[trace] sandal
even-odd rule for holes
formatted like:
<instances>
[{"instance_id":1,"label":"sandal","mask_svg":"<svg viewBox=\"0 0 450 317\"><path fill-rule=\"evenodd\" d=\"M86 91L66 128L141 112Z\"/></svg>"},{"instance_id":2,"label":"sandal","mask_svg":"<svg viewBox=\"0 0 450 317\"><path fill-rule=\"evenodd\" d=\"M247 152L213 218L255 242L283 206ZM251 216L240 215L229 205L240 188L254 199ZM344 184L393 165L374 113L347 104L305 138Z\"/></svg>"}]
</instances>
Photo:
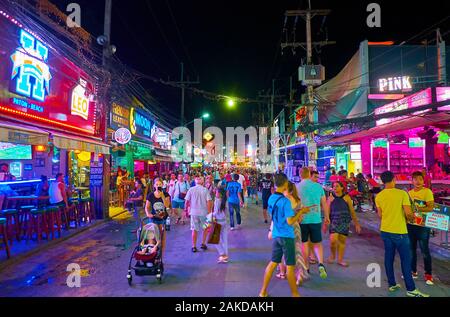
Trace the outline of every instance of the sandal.
<instances>
[{"instance_id":1,"label":"sandal","mask_svg":"<svg viewBox=\"0 0 450 317\"><path fill-rule=\"evenodd\" d=\"M337 264L343 267L349 267L349 264L346 262L338 262Z\"/></svg>"},{"instance_id":2,"label":"sandal","mask_svg":"<svg viewBox=\"0 0 450 317\"><path fill-rule=\"evenodd\" d=\"M286 279L286 275L281 273L279 273L275 275L277 276L276 277L280 279Z\"/></svg>"},{"instance_id":3,"label":"sandal","mask_svg":"<svg viewBox=\"0 0 450 317\"><path fill-rule=\"evenodd\" d=\"M202 250L207 250L207 246L204 244L202 244L201 247Z\"/></svg>"},{"instance_id":4,"label":"sandal","mask_svg":"<svg viewBox=\"0 0 450 317\"><path fill-rule=\"evenodd\" d=\"M192 247L192 249L191 249L193 253L199 252L197 251L199 250L195 247Z\"/></svg>"}]
</instances>

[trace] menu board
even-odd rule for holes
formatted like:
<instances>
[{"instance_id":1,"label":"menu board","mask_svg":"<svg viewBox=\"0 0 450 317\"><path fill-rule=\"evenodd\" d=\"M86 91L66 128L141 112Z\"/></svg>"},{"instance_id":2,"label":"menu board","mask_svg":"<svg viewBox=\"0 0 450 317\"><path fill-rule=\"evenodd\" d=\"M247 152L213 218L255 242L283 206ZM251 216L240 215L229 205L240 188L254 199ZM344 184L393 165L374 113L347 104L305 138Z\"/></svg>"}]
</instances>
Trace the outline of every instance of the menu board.
<instances>
[{"instance_id":1,"label":"menu board","mask_svg":"<svg viewBox=\"0 0 450 317\"><path fill-rule=\"evenodd\" d=\"M425 226L429 228L432 228L445 231L448 231L449 216L442 214L431 212L433 213L428 214L426 218L426 221Z\"/></svg>"},{"instance_id":2,"label":"menu board","mask_svg":"<svg viewBox=\"0 0 450 317\"><path fill-rule=\"evenodd\" d=\"M410 222L410 224L439 230L448 231L449 217L450 206L447 206L435 203L433 211L428 213L421 213L416 210L414 216L414 221ZM425 207L425 202L423 202L422 205L418 205L421 207ZM418 202L416 199L415 204L416 202L416 206Z\"/></svg>"},{"instance_id":3,"label":"menu board","mask_svg":"<svg viewBox=\"0 0 450 317\"><path fill-rule=\"evenodd\" d=\"M103 160L98 160L100 161L96 162L91 161L90 176L90 186L93 187L99 187L103 186Z\"/></svg>"}]
</instances>

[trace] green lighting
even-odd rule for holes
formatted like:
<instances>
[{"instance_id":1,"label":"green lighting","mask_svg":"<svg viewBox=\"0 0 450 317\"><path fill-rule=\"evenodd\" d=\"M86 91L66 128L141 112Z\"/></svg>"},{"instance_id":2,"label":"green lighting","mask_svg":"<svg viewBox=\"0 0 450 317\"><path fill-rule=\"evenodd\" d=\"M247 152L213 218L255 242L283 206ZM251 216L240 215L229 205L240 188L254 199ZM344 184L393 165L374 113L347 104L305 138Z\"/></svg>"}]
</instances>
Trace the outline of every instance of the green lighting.
<instances>
[{"instance_id":1,"label":"green lighting","mask_svg":"<svg viewBox=\"0 0 450 317\"><path fill-rule=\"evenodd\" d=\"M207 119L211 116L210 115L209 113L204 113L202 116L202 118Z\"/></svg>"},{"instance_id":2,"label":"green lighting","mask_svg":"<svg viewBox=\"0 0 450 317\"><path fill-rule=\"evenodd\" d=\"M230 107L230 108L235 106L235 101L233 99L229 99L227 102L228 107Z\"/></svg>"}]
</instances>

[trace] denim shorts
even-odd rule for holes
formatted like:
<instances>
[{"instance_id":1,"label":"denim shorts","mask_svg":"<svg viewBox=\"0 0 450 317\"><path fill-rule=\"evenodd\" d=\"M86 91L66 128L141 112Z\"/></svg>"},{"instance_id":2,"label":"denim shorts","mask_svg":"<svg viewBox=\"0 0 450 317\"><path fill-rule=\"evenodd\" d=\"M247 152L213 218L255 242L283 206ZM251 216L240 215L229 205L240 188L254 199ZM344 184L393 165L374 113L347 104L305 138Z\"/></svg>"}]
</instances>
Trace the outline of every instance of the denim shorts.
<instances>
[{"instance_id":1,"label":"denim shorts","mask_svg":"<svg viewBox=\"0 0 450 317\"><path fill-rule=\"evenodd\" d=\"M172 200L172 208L176 208L183 209L185 208L185 203L184 199L183 201L178 201Z\"/></svg>"},{"instance_id":2,"label":"denim shorts","mask_svg":"<svg viewBox=\"0 0 450 317\"><path fill-rule=\"evenodd\" d=\"M271 261L275 263L280 263L284 254L285 264L289 266L294 266L296 262L295 259L295 238L286 238L280 237L273 239L272 250L272 257Z\"/></svg>"}]
</instances>

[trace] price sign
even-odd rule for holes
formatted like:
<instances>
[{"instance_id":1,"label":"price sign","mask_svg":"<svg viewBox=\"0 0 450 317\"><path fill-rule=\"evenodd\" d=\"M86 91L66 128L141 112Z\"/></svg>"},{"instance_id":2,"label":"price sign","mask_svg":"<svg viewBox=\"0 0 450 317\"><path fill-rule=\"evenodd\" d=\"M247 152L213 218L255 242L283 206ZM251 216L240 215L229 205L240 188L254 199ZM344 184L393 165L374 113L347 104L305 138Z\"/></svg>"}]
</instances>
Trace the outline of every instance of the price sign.
<instances>
[{"instance_id":1,"label":"price sign","mask_svg":"<svg viewBox=\"0 0 450 317\"><path fill-rule=\"evenodd\" d=\"M103 184L103 164L102 160L97 162L91 162L90 177L90 186L93 187L101 187Z\"/></svg>"},{"instance_id":2,"label":"price sign","mask_svg":"<svg viewBox=\"0 0 450 317\"><path fill-rule=\"evenodd\" d=\"M449 216L447 215L446 215L433 212L428 214L427 214L425 226L429 228L437 229L439 230L448 231Z\"/></svg>"}]
</instances>

